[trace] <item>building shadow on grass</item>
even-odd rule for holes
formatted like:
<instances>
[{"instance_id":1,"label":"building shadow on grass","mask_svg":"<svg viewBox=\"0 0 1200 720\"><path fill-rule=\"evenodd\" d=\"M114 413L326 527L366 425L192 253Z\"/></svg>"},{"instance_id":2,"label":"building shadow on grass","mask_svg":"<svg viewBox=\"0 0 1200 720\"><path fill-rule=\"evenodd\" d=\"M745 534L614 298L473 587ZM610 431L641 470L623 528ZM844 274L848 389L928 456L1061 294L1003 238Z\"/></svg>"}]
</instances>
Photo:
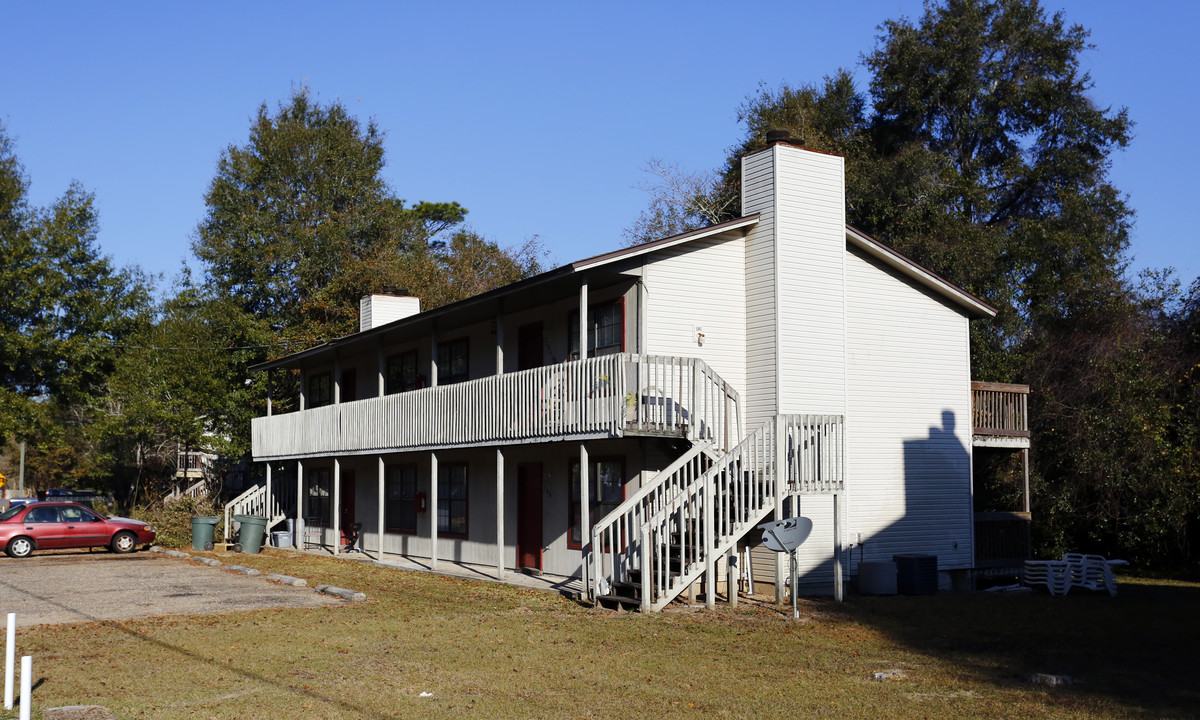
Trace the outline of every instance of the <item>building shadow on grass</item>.
<instances>
[{"instance_id":1,"label":"building shadow on grass","mask_svg":"<svg viewBox=\"0 0 1200 720\"><path fill-rule=\"evenodd\" d=\"M831 614L873 627L910 650L950 664L977 680L1003 689L1028 690L1039 688L1030 678L1037 673L1069 676L1071 685L1043 689L1055 695L1086 697L1118 705L1133 716L1193 718L1200 707L1200 686L1195 682L1197 649L1200 645L1200 623L1194 609L1200 606L1200 586L1128 580L1120 584L1118 596L1080 591L1056 598L1043 593L945 593L933 596L850 596L844 605L830 604Z\"/></svg>"}]
</instances>

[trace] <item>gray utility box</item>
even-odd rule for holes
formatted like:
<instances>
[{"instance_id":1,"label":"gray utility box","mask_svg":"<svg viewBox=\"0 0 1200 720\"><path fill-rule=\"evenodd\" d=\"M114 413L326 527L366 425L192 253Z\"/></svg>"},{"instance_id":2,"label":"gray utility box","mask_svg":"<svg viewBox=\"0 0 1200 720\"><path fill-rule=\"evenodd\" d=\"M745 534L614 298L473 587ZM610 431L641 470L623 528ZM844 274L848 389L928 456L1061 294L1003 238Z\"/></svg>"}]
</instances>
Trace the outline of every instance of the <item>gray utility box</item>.
<instances>
[{"instance_id":1,"label":"gray utility box","mask_svg":"<svg viewBox=\"0 0 1200 720\"><path fill-rule=\"evenodd\" d=\"M893 561L896 565L897 571L897 590L900 594L909 595L936 594L938 587L938 567L936 554L897 554L893 556Z\"/></svg>"}]
</instances>

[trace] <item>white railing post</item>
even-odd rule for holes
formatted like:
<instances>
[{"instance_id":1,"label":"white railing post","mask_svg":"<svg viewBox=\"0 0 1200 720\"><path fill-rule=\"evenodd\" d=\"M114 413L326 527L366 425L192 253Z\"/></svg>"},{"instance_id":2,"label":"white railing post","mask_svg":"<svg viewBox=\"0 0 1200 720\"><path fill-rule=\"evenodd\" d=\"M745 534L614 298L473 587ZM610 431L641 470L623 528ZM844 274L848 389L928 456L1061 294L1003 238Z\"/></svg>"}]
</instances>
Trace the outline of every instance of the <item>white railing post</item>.
<instances>
[{"instance_id":1,"label":"white railing post","mask_svg":"<svg viewBox=\"0 0 1200 720\"><path fill-rule=\"evenodd\" d=\"M32 657L27 655L21 658L21 684L20 707L20 720L30 720L31 714L32 664Z\"/></svg>"},{"instance_id":2,"label":"white railing post","mask_svg":"<svg viewBox=\"0 0 1200 720\"><path fill-rule=\"evenodd\" d=\"M703 534L701 547L705 564L706 607L711 610L715 608L716 582L715 561L716 543L714 535L715 527L714 517L715 503L715 494L713 484L714 474L704 474L701 481L703 486L703 500L701 509L703 521Z\"/></svg>"},{"instance_id":3,"label":"white railing post","mask_svg":"<svg viewBox=\"0 0 1200 720\"><path fill-rule=\"evenodd\" d=\"M6 647L5 656L5 709L11 710L14 702L15 638L16 613L7 613Z\"/></svg>"}]
</instances>

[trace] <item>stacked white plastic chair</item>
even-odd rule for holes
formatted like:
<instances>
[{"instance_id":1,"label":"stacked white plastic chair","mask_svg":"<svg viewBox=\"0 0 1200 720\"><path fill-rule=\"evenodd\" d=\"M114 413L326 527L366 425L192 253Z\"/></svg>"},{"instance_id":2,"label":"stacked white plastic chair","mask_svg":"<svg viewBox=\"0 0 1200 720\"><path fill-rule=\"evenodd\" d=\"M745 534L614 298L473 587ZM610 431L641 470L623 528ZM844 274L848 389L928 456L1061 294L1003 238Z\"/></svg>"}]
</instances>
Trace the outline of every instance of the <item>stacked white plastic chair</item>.
<instances>
[{"instance_id":1,"label":"stacked white plastic chair","mask_svg":"<svg viewBox=\"0 0 1200 720\"><path fill-rule=\"evenodd\" d=\"M1066 553L1061 560L1037 561L1026 561L1024 579L1025 585L1045 585L1052 595L1065 595L1073 586L1095 591L1104 590L1114 597L1117 592L1117 584L1111 566L1126 564L1120 560L1109 561L1101 555L1074 553Z\"/></svg>"},{"instance_id":2,"label":"stacked white plastic chair","mask_svg":"<svg viewBox=\"0 0 1200 720\"><path fill-rule=\"evenodd\" d=\"M1069 567L1065 562L1053 561L1026 561L1024 567L1024 582L1028 585L1045 585L1052 596L1064 595L1069 591L1071 584L1071 576Z\"/></svg>"}]
</instances>

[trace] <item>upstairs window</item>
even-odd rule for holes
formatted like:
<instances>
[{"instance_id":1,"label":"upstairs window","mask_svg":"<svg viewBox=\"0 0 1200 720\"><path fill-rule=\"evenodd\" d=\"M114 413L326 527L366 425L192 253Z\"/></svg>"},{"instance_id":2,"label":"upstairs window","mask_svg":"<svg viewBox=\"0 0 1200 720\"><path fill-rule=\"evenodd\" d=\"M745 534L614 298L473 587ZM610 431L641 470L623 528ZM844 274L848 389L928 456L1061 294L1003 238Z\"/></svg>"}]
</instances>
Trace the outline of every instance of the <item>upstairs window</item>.
<instances>
[{"instance_id":1,"label":"upstairs window","mask_svg":"<svg viewBox=\"0 0 1200 720\"><path fill-rule=\"evenodd\" d=\"M417 367L418 358L416 350L411 350L406 352L390 356L387 360L385 376L385 394L391 394L418 389L424 385L424 378L419 375Z\"/></svg>"},{"instance_id":2,"label":"upstairs window","mask_svg":"<svg viewBox=\"0 0 1200 720\"><path fill-rule=\"evenodd\" d=\"M454 341L439 343L437 357L437 376L439 385L446 385L462 382L469 379L468 355L468 341L465 337Z\"/></svg>"},{"instance_id":3,"label":"upstairs window","mask_svg":"<svg viewBox=\"0 0 1200 720\"><path fill-rule=\"evenodd\" d=\"M306 407L310 409L332 404L332 391L331 378L329 373L323 373L321 374L309 376L307 383Z\"/></svg>"},{"instance_id":4,"label":"upstairs window","mask_svg":"<svg viewBox=\"0 0 1200 720\"><path fill-rule=\"evenodd\" d=\"M624 352L624 297L612 301L590 306L588 310L588 357ZM569 353L571 359L579 359L579 313L577 309L569 315L568 328Z\"/></svg>"}]
</instances>

